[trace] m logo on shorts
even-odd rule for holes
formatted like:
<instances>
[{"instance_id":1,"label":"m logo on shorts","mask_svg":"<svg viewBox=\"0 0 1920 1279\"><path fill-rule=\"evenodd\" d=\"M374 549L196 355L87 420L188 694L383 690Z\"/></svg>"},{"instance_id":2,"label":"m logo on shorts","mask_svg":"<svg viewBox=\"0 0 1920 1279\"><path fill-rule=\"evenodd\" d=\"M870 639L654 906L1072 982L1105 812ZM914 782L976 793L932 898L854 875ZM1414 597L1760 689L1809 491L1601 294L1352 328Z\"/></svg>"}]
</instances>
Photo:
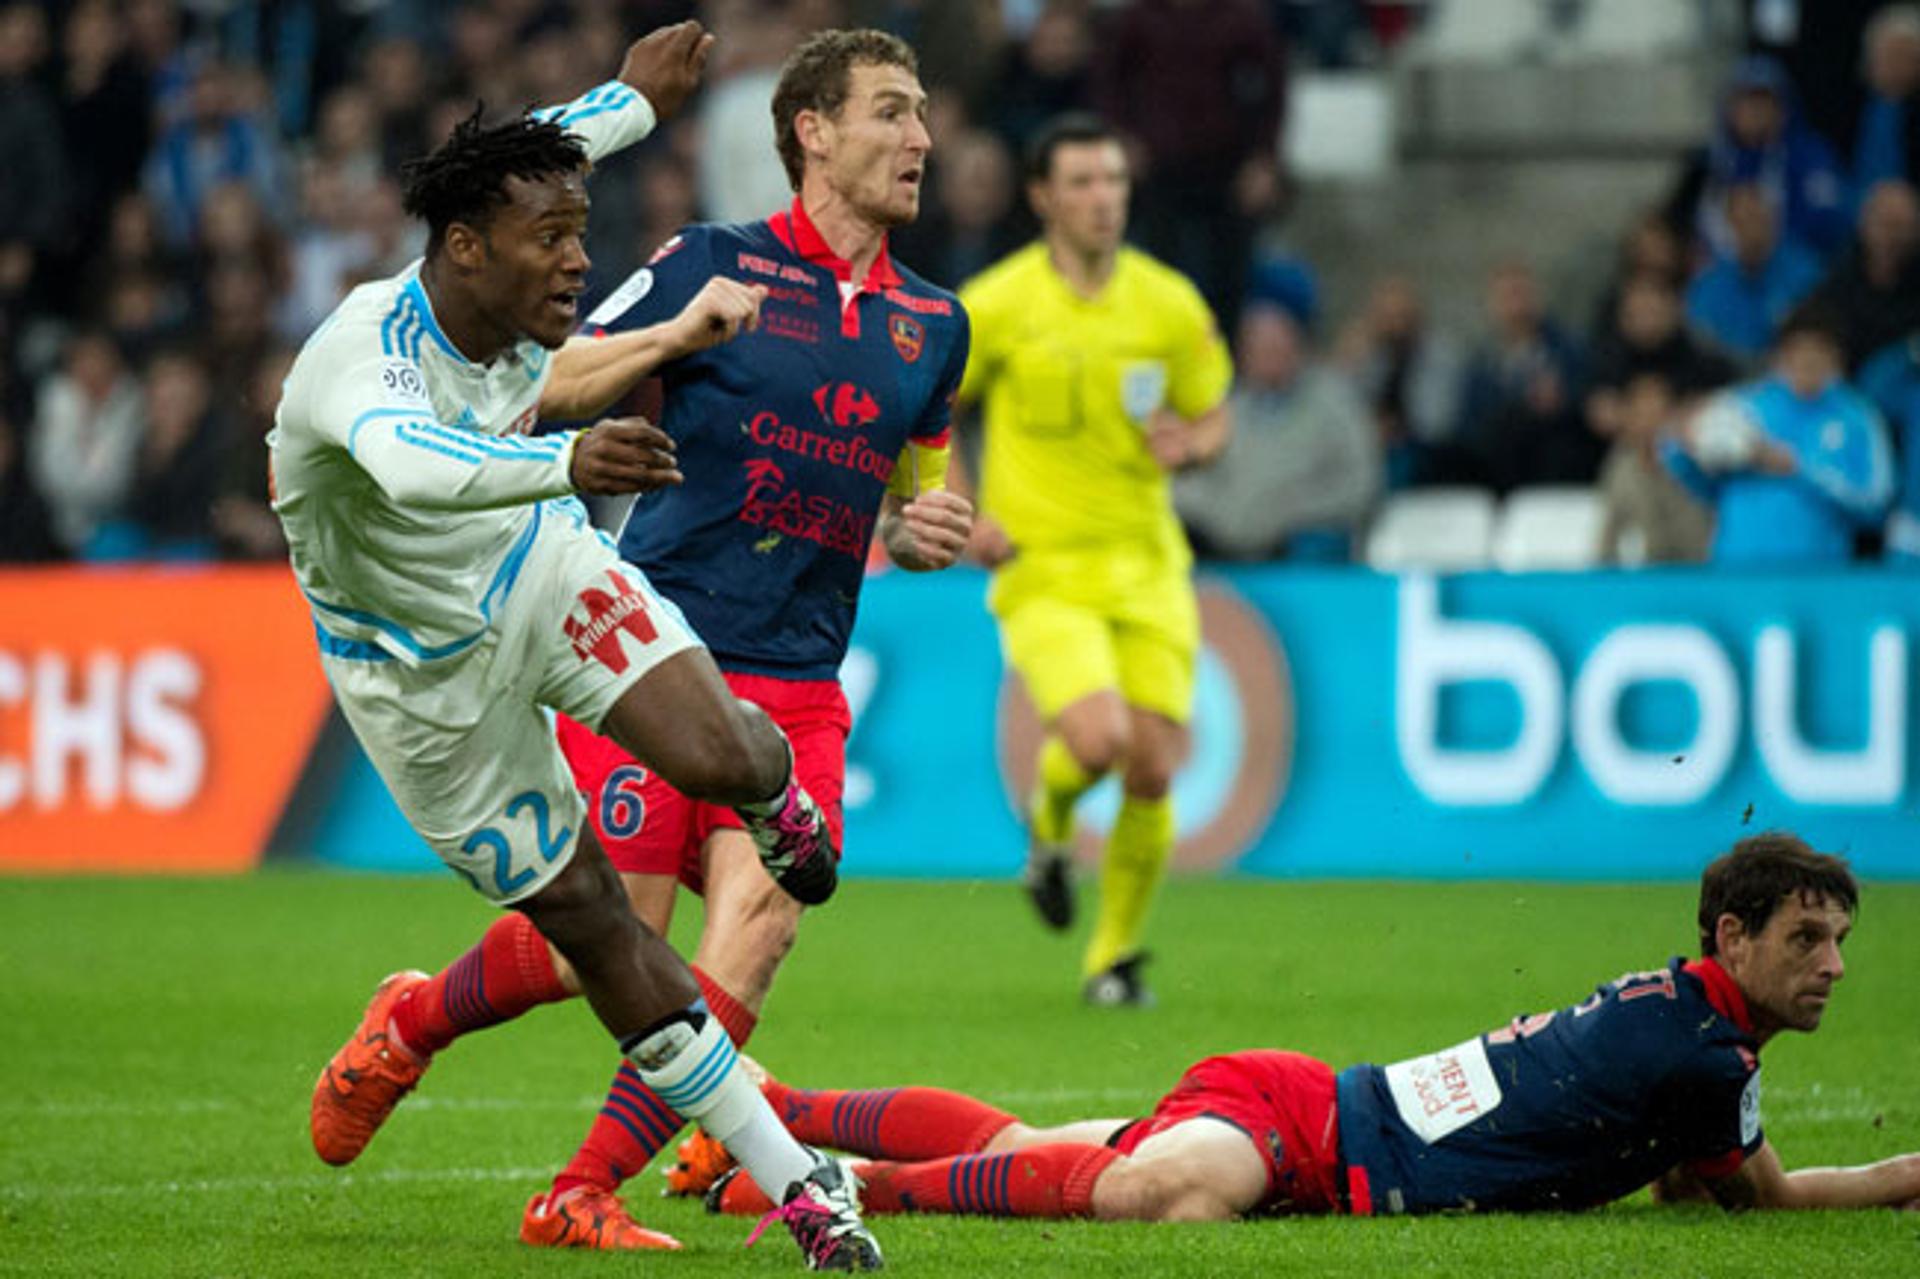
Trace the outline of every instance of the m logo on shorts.
<instances>
[{"instance_id":1,"label":"m logo on shorts","mask_svg":"<svg viewBox=\"0 0 1920 1279\"><path fill-rule=\"evenodd\" d=\"M645 598L623 574L610 570L607 575L612 587L612 594L592 586L581 592L571 614L564 620L563 627L581 661L597 660L614 674L625 673L629 660L619 638L623 631L643 645L657 639L658 632L648 613Z\"/></svg>"}]
</instances>

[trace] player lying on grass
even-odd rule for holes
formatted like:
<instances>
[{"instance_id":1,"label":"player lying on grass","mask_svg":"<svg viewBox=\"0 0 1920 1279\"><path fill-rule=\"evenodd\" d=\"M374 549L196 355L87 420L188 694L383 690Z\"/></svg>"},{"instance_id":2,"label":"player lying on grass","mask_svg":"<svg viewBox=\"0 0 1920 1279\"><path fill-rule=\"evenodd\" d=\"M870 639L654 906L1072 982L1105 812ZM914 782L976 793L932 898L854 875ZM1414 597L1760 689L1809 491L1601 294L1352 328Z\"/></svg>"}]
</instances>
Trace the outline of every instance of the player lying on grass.
<instances>
[{"instance_id":1,"label":"player lying on grass","mask_svg":"<svg viewBox=\"0 0 1920 1279\"><path fill-rule=\"evenodd\" d=\"M634 915L552 735L555 711L607 734L681 792L735 811L773 882L803 903L825 901L838 876L823 814L796 778L789 742L762 710L735 697L685 618L591 526L575 493L643 492L680 482L671 438L644 421L618 421L535 440L524 432L540 413L561 415L584 395L548 358L569 339L584 278L589 161L638 140L694 90L712 41L688 22L636 42L619 77L561 108L487 127L477 114L404 174L407 210L428 222L426 257L396 277L357 288L308 341L289 374L271 441L275 498L300 586L312 604L323 664L342 711L414 829L485 898L520 915L564 956L594 1011L664 1108L705 1123L782 1202L780 1211L813 1268L875 1269L881 1258L839 1166L792 1140L737 1065L734 1046L681 958ZM392 1031L392 1009L411 979L398 973L381 984L356 1033L320 1074L312 1104L314 1147L329 1163L345 1163L417 1075L418 1062ZM731 309L711 294L652 333L670 356L732 337L752 312L751 292L735 288ZM474 965L449 998L484 1005L483 968Z\"/></svg>"},{"instance_id":2,"label":"player lying on grass","mask_svg":"<svg viewBox=\"0 0 1920 1279\"><path fill-rule=\"evenodd\" d=\"M1577 1209L1609 1202L1652 1182L1659 1199L1709 1197L1730 1208L1920 1207L1920 1153L1859 1167L1786 1171L1761 1132L1758 1051L1779 1030L1814 1031L1844 967L1841 954L1858 898L1846 864L1780 832L1742 840L1704 872L1698 914L1703 958L1618 978L1575 1006L1527 1017L1443 1051L1387 1066L1359 1065L1340 1072L1301 1054L1251 1050L1197 1063L1145 1118L1091 1120L1039 1129L974 1098L926 1087L851 1092L805 1091L765 1079L762 1090L799 1139L889 1161L854 1164L868 1211L1151 1220L1213 1220L1260 1213L1377 1213ZM715 1211L754 1213L770 1206L747 1179L725 1174L707 1193Z\"/></svg>"}]
</instances>

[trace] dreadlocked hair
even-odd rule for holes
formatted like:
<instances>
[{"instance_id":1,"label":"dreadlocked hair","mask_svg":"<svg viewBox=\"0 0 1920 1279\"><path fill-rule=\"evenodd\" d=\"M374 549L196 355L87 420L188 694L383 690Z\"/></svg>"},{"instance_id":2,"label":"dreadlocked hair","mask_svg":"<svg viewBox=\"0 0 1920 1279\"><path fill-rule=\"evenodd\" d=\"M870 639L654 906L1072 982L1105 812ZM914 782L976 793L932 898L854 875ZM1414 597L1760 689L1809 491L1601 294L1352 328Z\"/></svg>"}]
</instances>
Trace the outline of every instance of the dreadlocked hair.
<instances>
[{"instance_id":1,"label":"dreadlocked hair","mask_svg":"<svg viewBox=\"0 0 1920 1279\"><path fill-rule=\"evenodd\" d=\"M446 229L455 221L482 228L507 200L505 183L509 176L531 181L580 171L587 166L587 154L579 139L558 124L524 113L501 124L483 125L484 103L476 103L473 113L456 126L444 144L431 153L401 165L404 210L424 220L429 228L428 255L439 249Z\"/></svg>"}]
</instances>

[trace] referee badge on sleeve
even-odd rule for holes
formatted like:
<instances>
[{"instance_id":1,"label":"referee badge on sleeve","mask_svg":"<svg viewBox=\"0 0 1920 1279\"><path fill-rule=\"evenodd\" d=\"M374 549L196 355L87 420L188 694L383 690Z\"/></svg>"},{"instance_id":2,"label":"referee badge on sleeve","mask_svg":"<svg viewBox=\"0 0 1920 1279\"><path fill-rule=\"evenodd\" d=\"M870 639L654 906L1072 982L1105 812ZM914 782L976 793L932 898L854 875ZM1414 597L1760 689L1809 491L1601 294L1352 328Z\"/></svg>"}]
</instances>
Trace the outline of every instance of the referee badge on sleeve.
<instances>
[{"instance_id":1,"label":"referee badge on sleeve","mask_svg":"<svg viewBox=\"0 0 1920 1279\"><path fill-rule=\"evenodd\" d=\"M1162 361L1136 361L1122 367L1120 392L1123 410L1135 423L1142 426L1164 402L1167 384L1167 367Z\"/></svg>"}]
</instances>

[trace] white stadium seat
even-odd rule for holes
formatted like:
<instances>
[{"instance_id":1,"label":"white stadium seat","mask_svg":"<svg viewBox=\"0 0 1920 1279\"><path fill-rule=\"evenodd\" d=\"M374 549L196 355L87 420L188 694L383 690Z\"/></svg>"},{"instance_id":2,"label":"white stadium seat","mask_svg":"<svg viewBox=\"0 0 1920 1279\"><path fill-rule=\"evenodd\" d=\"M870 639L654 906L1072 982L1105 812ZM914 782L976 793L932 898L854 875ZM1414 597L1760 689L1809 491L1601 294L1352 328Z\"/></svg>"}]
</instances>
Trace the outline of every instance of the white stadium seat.
<instances>
[{"instance_id":1,"label":"white stadium seat","mask_svg":"<svg viewBox=\"0 0 1920 1279\"><path fill-rule=\"evenodd\" d=\"M1495 501L1488 492L1470 488L1437 488L1399 493L1387 498L1373 524L1366 542L1366 563L1384 572L1413 569L1468 570L1488 567L1495 519Z\"/></svg>"},{"instance_id":2,"label":"white stadium seat","mask_svg":"<svg viewBox=\"0 0 1920 1279\"><path fill-rule=\"evenodd\" d=\"M1504 502L1493 538L1493 560L1500 569L1511 572L1589 569L1597 563L1603 516L1602 502L1597 489L1584 486L1547 485L1517 489Z\"/></svg>"},{"instance_id":3,"label":"white stadium seat","mask_svg":"<svg viewBox=\"0 0 1920 1279\"><path fill-rule=\"evenodd\" d=\"M1542 7L1538 0L1435 0L1416 46L1420 61L1444 64L1471 64L1508 61L1539 41L1543 35Z\"/></svg>"}]
</instances>

